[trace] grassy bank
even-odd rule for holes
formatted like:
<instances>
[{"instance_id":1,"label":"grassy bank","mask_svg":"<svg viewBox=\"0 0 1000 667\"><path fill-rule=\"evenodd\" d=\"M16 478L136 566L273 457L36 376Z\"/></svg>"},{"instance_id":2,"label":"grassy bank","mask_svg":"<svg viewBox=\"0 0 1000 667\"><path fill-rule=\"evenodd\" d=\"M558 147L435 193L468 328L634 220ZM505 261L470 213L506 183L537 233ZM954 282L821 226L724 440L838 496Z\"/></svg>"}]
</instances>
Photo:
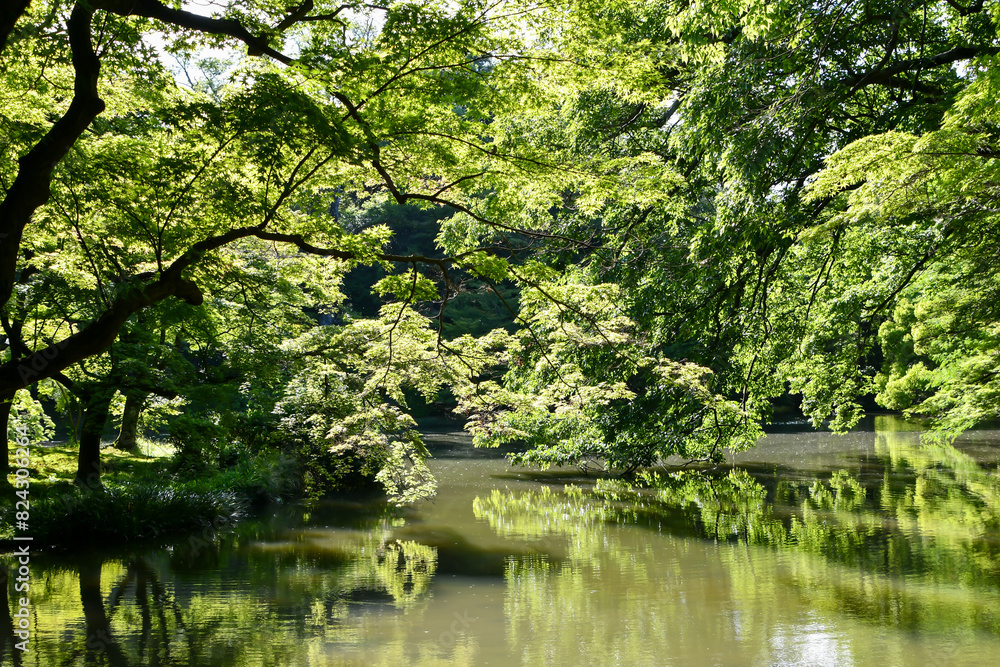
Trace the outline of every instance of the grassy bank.
<instances>
[{"instance_id":1,"label":"grassy bank","mask_svg":"<svg viewBox=\"0 0 1000 667\"><path fill-rule=\"evenodd\" d=\"M146 441L135 454L108 448L102 450L102 485L91 488L81 488L73 484L77 462L77 448L73 446L34 447L31 451L28 534L32 536L36 547L78 548L100 543L123 543L155 539L166 535L197 530L207 525L219 526L238 520L254 504L296 494L295 467L277 453L240 457L226 468L193 470L176 466L171 446ZM10 499L0 504L0 540L7 541L13 536L14 502L17 498L12 487L8 485L2 492Z\"/></svg>"}]
</instances>

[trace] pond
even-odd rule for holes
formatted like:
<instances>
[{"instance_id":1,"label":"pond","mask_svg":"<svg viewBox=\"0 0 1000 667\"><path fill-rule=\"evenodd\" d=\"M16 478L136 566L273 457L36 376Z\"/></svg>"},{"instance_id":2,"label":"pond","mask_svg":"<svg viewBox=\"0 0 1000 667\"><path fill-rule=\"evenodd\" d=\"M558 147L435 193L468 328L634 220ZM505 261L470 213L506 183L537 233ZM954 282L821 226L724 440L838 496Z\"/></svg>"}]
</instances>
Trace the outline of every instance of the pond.
<instances>
[{"instance_id":1,"label":"pond","mask_svg":"<svg viewBox=\"0 0 1000 667\"><path fill-rule=\"evenodd\" d=\"M259 519L182 538L163 548L74 555L36 554L31 561L31 645L24 656L5 645L2 664L146 666L507 665L991 665L1000 651L1000 431L972 431L951 446L921 442L919 434L894 418L876 417L867 428L842 436L810 432L772 433L755 449L714 470L658 471L641 488L568 470L542 472L509 468L498 451L472 449L463 435L430 437L440 491L435 500L399 510L375 501L278 507Z\"/></svg>"}]
</instances>

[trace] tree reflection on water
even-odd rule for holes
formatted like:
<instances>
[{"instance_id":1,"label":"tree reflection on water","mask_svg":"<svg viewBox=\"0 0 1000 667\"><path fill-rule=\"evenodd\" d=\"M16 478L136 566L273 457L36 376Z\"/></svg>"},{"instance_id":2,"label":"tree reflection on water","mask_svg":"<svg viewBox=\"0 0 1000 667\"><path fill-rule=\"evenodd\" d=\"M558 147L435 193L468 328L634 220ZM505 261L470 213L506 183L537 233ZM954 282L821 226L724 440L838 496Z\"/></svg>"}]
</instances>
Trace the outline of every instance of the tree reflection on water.
<instances>
[{"instance_id":1,"label":"tree reflection on water","mask_svg":"<svg viewBox=\"0 0 1000 667\"><path fill-rule=\"evenodd\" d=\"M1000 477L957 447L925 442L894 420L879 420L862 449L823 458L815 470L789 460L698 470L658 470L633 480L576 478L566 485L512 476L501 461L444 461L455 489L444 484L438 501L404 511L379 503L283 507L258 522L241 523L214 539L190 538L164 548L70 557L40 554L32 558L32 653L13 656L11 665L216 666L324 665L619 664L911 664L915 651L925 664L983 664L1000 640ZM11 655L11 588L0 616L1 661Z\"/></svg>"}]
</instances>

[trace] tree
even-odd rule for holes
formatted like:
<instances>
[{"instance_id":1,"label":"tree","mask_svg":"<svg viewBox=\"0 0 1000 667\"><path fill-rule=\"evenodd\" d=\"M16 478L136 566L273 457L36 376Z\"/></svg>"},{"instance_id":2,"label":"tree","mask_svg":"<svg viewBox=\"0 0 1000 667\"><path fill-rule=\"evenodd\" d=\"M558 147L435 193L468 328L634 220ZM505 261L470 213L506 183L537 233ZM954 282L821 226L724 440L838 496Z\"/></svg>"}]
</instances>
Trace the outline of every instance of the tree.
<instances>
[{"instance_id":1,"label":"tree","mask_svg":"<svg viewBox=\"0 0 1000 667\"><path fill-rule=\"evenodd\" d=\"M841 205L826 223L826 228L845 229L844 235L882 236L891 249L891 260L903 278L895 280L892 298L885 301L877 338L885 361L873 381L881 405L930 417L942 435L953 437L969 427L1000 414L997 383L1000 315L997 308L997 216L1000 179L997 162L998 116L993 103L1000 90L1000 73L992 56L970 66L968 81L944 116L939 128L922 135L893 131L860 139L835 153L810 188L811 199L839 196ZM876 272L871 282L885 279Z\"/></svg>"},{"instance_id":2,"label":"tree","mask_svg":"<svg viewBox=\"0 0 1000 667\"><path fill-rule=\"evenodd\" d=\"M801 392L806 413L839 429L857 422L863 396L881 388L884 401L960 414L959 427L991 413L992 351L974 368L952 362L965 348L943 343L910 351L887 322L896 308L901 329L925 323L932 308L906 308L945 283L951 303L966 303L991 280L990 255L969 250L989 229L995 118L961 100L986 99L997 48L996 11L979 3L734 2L712 5L585 0L570 3L336 4L233 3L217 16L202 17L155 1L52 2L21 6L2 16L4 123L9 129L0 213L0 287L9 339L31 319L38 344L11 346L0 368L0 399L106 351L134 315L178 296L192 318L214 276L248 249L268 244L328 260L337 276L361 264L382 268L377 290L391 303L369 322L346 323L328 335L356 346L329 345L321 364L338 364L365 401L344 409L381 416L405 402L405 390L453 386L483 443L532 436L537 449L522 460L557 463L598 458L627 470L670 454L707 459L752 444L775 396ZM433 252L394 254L385 226L351 226L329 206L347 198L447 210ZM521 328L449 341L445 314L464 274L482 281ZM209 84L183 88L157 55L168 50L188 62L200 46L235 43L249 49L228 74L208 66ZM958 178L968 161L928 164L919 143L974 152L985 184L971 194ZM973 324L978 333L965 342L991 350L993 314L980 303L942 332ZM891 187L935 183L929 205L870 205ZM900 166L904 180L861 185L875 159ZM975 407L949 398L968 380L984 389ZM937 402L903 397L902 385L939 390ZM972 202L979 208L953 225L936 219ZM329 438L345 414L318 409ZM324 337L289 329L278 337L315 344ZM301 276L306 293L322 289L325 277ZM66 294L71 308L51 308L55 292ZM400 421L372 418L398 437ZM316 394L316 382L302 377L303 397ZM403 358L422 374L404 381ZM503 295L513 285L522 295L515 305ZM884 356L895 366L875 378Z\"/></svg>"},{"instance_id":3,"label":"tree","mask_svg":"<svg viewBox=\"0 0 1000 667\"><path fill-rule=\"evenodd\" d=\"M448 354L441 315L430 321L413 308L420 299L440 302L440 314L456 291L448 271L459 268L497 283L507 265L495 256L515 251L508 235L579 245L579 239L563 237L540 215L569 190L591 187L593 197L614 196L613 165L604 170L565 162L548 139L532 133L532 116L552 116L570 92L585 86L587 68L572 59L593 47L561 39L563 19L587 23L586 5L561 7L508 2L374 6L361 3L234 3L217 16L200 16L155 0L76 2L55 0L24 4L3 15L2 123L9 131L0 172L5 187L0 209L0 294L9 335L31 322L35 334L30 344L11 343L0 366L0 400L43 379L64 377L80 363L98 362L120 336L136 314L178 298L181 319L192 319L215 275L255 244L278 244L299 254L325 258L336 274L362 263L410 266L403 280L390 275L381 290L400 299L401 307L377 320L390 349L385 363L395 371L394 334L403 322L423 322L412 331L437 328L433 354ZM389 234L383 226L351 230L326 214L332 193L347 191L430 207L446 207L454 214L441 231L461 248L449 254L398 255L385 250ZM206 92L184 89L160 60L165 50L189 59L202 45L247 46L227 81L214 80ZM397 381L384 379L374 385L366 401L391 401ZM322 291L326 273L300 277L305 291ZM437 271L444 295L416 270L425 265Z\"/></svg>"},{"instance_id":4,"label":"tree","mask_svg":"<svg viewBox=\"0 0 1000 667\"><path fill-rule=\"evenodd\" d=\"M183 276L212 252L244 237L291 244L304 251L348 261L409 261L378 252L385 238L378 233L351 236L318 221L314 197L330 184L377 181L397 202L449 203L479 223L490 222L469 208L468 193L511 184L507 169L558 171L557 165L538 166L529 145L519 154L506 154L503 135L483 136L486 120L499 130L498 116L523 103L522 95L545 91L528 77L534 70L535 50L513 32L519 24L499 6L459 6L453 11L402 4L384 11L381 29L367 33L350 27L340 13L364 5L336 7L254 5L220 18L201 17L157 2L108 2L37 5L24 10L19 28L4 39L9 92L21 90L26 77L55 71L74 86L72 102L64 111L58 106L62 91L51 90L41 106L57 115L56 123L19 117L23 104L9 111L6 122L19 130L7 150L19 160L4 169L10 183L1 206L5 237L0 295L7 301L38 251L29 245L43 241L31 233L60 197L67 214L89 228L80 243L98 283L111 287L103 313L47 349L0 367L0 389L7 391L50 376L107 346L131 314L173 295L195 305L204 299L195 282ZM247 62L222 104L184 94L154 56L142 60L132 53L155 54L143 37L153 27L175 32L171 48L183 49L186 41L230 39L247 43L251 53L289 66ZM298 58L294 60L271 46L289 30L296 31ZM129 245L88 249L98 231ZM64 243L67 229L47 229L51 242ZM49 28L57 34L44 36L47 60L39 56L40 32ZM105 84L101 72L122 76L113 86ZM91 34L96 15L103 26L97 37ZM150 270L131 272L123 260ZM465 103L461 113L454 113L457 99ZM17 263L18 249L29 264ZM101 38L100 57L93 46Z\"/></svg>"},{"instance_id":5,"label":"tree","mask_svg":"<svg viewBox=\"0 0 1000 667\"><path fill-rule=\"evenodd\" d=\"M600 210L562 211L564 233L591 236L591 248L550 263L560 269L571 263L585 267L537 281L549 305L530 312L540 331L494 396L497 404L475 426L486 443L543 432L526 459L552 463L583 462L595 455L626 470L674 453L690 458L719 458L723 447L749 447L770 415L770 401L790 391L802 395L802 409L819 425L828 419L837 431L854 425L863 413L861 401L875 394L888 407L917 406L960 429L996 413L993 387L995 310L985 307L996 275L981 240L992 237L994 122L985 105L998 49L996 13L979 3L730 3L703 5L667 2L610 8L603 16L654 55L657 71L644 98L630 99L612 86L592 88L562 110L561 143L576 147L580 155L646 157L648 171L635 173L636 193ZM603 405L573 404L582 387L605 388ZM607 297L587 308L567 294L602 289ZM602 338L596 323L618 319L618 338ZM918 318L912 299L914 289L927 296ZM899 303L902 326L885 324ZM545 400L525 400L549 387ZM658 177L659 189L639 179ZM564 396L548 398L561 383Z\"/></svg>"}]
</instances>

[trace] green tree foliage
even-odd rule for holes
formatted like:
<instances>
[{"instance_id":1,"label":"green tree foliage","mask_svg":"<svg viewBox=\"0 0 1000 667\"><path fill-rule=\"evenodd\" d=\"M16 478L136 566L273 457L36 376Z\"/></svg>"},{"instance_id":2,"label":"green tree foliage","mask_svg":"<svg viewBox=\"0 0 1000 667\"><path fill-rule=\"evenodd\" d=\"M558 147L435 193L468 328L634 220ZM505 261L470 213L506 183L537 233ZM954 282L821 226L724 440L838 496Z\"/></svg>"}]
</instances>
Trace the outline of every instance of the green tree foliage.
<instances>
[{"instance_id":1,"label":"green tree foliage","mask_svg":"<svg viewBox=\"0 0 1000 667\"><path fill-rule=\"evenodd\" d=\"M530 192L535 212L552 204L567 188L598 177L547 154L548 138L531 136L528 125L536 109L550 113L569 92L585 86L586 69L573 62L557 28L575 9L515 2L442 4L232 3L207 18L156 0L137 3L38 1L5 13L2 56L3 200L0 204L0 291L10 345L0 368L0 397L8 405L16 391L45 379L101 384L88 432L98 434L116 383L137 384L152 349L172 344L174 357L195 376L220 363L194 363L196 353L246 355L242 369L267 363L249 331L221 335L234 299L226 290L258 280L263 261L302 265L321 258L296 276L274 275L276 283L292 279L303 295L284 313L251 306L242 315L267 322L272 348L306 331L293 309L329 315L341 300L340 276L357 265L380 265L385 273L377 290L402 302L397 311L373 319L374 355L386 363L382 375L372 372L361 411L393 434L402 428L388 416L403 398L396 375L403 360L422 368L471 344L444 340L444 305L459 293L447 270L473 270L521 223L519 199ZM384 225L353 227L328 214L331 193L353 192L454 212L451 230L470 241L453 255L399 255L389 249L390 233ZM189 64L201 48L247 46L247 56L227 64L200 58L202 78L176 75L164 63L168 53ZM192 450L205 450L221 423L210 411L203 418L189 413L173 421L172 428ZM413 308L424 299L442 303L436 323ZM415 267L434 266L443 276L444 294ZM413 458L389 443L385 461ZM128 323L144 312L153 312L133 336ZM405 344L417 330L430 332L407 350ZM413 378L418 392L438 380ZM527 239L546 234L544 229L527 228ZM404 275L389 269L393 263L412 269ZM477 240L479 230L495 230L488 240Z\"/></svg>"},{"instance_id":2,"label":"green tree foliage","mask_svg":"<svg viewBox=\"0 0 1000 667\"><path fill-rule=\"evenodd\" d=\"M791 390L813 421L847 429L861 416L864 397L934 417L946 434L997 414L995 276L997 11L983 2L695 2L608 0L409 3L227 2L203 17L159 0L36 0L0 14L0 122L6 130L0 163L0 295L9 345L0 364L0 403L44 378L138 386L149 369L167 368L168 343L184 386L207 392L173 429L193 449L218 459L229 431L264 432L277 421L307 459L337 451L392 469L381 477L390 489L427 488L420 444L405 413L407 397L454 394L481 443L528 442L521 463L600 463L629 470L669 455L708 459L753 444L774 398ZM212 388L211 373L224 375L230 389ZM212 392L227 410L205 407Z\"/></svg>"},{"instance_id":3,"label":"green tree foliage","mask_svg":"<svg viewBox=\"0 0 1000 667\"><path fill-rule=\"evenodd\" d=\"M810 198L827 197L849 187L853 190L843 197L841 208L826 221L826 229L883 238L881 250L897 274L908 272L908 280L899 282L892 311L878 329L879 342L885 358L884 369L873 379L882 405L932 417L943 434L952 435L1000 413L998 370L998 294L996 258L1000 174L996 149L1000 122L994 101L1000 92L1000 76L995 57L983 59L967 72L970 80L943 118L939 129L919 135L896 131L860 139L834 154L821 174L810 187Z\"/></svg>"},{"instance_id":4,"label":"green tree foliage","mask_svg":"<svg viewBox=\"0 0 1000 667\"><path fill-rule=\"evenodd\" d=\"M607 323L619 316L632 321L629 340L575 345L570 354L590 388L623 381L631 391L586 415L512 401L511 419L550 442L526 458L557 464L615 451L619 468L643 465L669 452L695 458L718 456L722 446L738 449L754 442L757 423L770 417L770 400L789 391L802 397L803 412L839 431L857 423L866 397L874 396L886 407L931 415L948 435L996 414L995 188L997 15L992 7L954 3L738 2L707 5L663 2L607 5L602 16L642 42L654 69L640 94L615 81L587 90L552 119L551 130L584 161L594 155L628 158L635 191L594 212L583 187L557 215L561 234L589 241L573 249L550 238L548 264L581 293L610 284L621 290L606 300ZM515 387L525 373L550 388L566 352L563 335L550 339L542 327L538 347L551 352L546 363L511 375ZM702 388L659 382L642 369L684 363ZM563 321L601 319L556 296L548 301ZM573 430L586 434L587 446L573 444ZM622 359L655 359L629 368ZM586 269L562 272L570 262Z\"/></svg>"},{"instance_id":5,"label":"green tree foliage","mask_svg":"<svg viewBox=\"0 0 1000 667\"><path fill-rule=\"evenodd\" d=\"M862 414L859 398L878 390L877 368L884 357L898 369L911 364L880 345L878 332L914 281L937 293L949 292L947 274L967 262L965 248L980 244L989 228L991 158L975 145L990 144L989 113L981 102L997 49L996 16L983 5L834 3L820 8L791 2L753 11L717 44L718 55L702 58L698 77L709 75L682 104L678 146L704 154L717 180L706 225L687 246L698 259L725 257L719 288L724 299L709 298L707 310L723 324L735 324L726 342L746 395L776 395L787 387L803 396L803 409L817 424L828 417L837 429L852 426ZM949 180L944 161L933 166L912 153L924 151L957 161ZM972 420L951 414L964 427L989 415L986 409ZM906 407L902 403L881 395L886 407ZM984 378L960 371L974 386ZM965 199L959 192L976 189L982 192Z\"/></svg>"}]
</instances>

